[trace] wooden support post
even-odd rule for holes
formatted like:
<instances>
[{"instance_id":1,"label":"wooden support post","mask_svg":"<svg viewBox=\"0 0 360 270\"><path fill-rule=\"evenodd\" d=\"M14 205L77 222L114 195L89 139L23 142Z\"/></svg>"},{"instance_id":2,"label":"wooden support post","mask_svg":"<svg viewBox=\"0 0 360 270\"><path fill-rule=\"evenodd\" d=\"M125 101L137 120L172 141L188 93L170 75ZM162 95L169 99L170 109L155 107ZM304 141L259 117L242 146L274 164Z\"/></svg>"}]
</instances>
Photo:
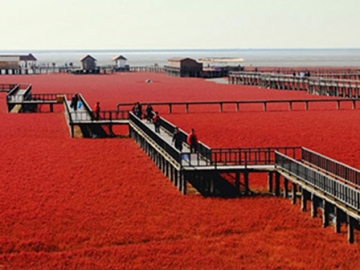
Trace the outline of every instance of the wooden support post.
<instances>
[{"instance_id":1,"label":"wooden support post","mask_svg":"<svg viewBox=\"0 0 360 270\"><path fill-rule=\"evenodd\" d=\"M280 194L280 174L276 172L275 175L275 196L279 196Z\"/></svg>"},{"instance_id":2,"label":"wooden support post","mask_svg":"<svg viewBox=\"0 0 360 270\"><path fill-rule=\"evenodd\" d=\"M338 99L337 104L337 108L339 111L340 107L340 101Z\"/></svg>"},{"instance_id":3,"label":"wooden support post","mask_svg":"<svg viewBox=\"0 0 360 270\"><path fill-rule=\"evenodd\" d=\"M268 172L268 189L271 194L273 191L273 172Z\"/></svg>"},{"instance_id":4,"label":"wooden support post","mask_svg":"<svg viewBox=\"0 0 360 270\"><path fill-rule=\"evenodd\" d=\"M236 103L236 112L240 111L239 110L239 103Z\"/></svg>"},{"instance_id":5,"label":"wooden support post","mask_svg":"<svg viewBox=\"0 0 360 270\"><path fill-rule=\"evenodd\" d=\"M184 175L182 171L179 171L178 182L178 186L177 186L179 191L182 191L182 188Z\"/></svg>"},{"instance_id":6,"label":"wooden support post","mask_svg":"<svg viewBox=\"0 0 360 270\"><path fill-rule=\"evenodd\" d=\"M162 155L161 157L161 161L162 171L165 176L166 166L166 160Z\"/></svg>"},{"instance_id":7,"label":"wooden support post","mask_svg":"<svg viewBox=\"0 0 360 270\"><path fill-rule=\"evenodd\" d=\"M172 104L169 104L169 113L172 113Z\"/></svg>"},{"instance_id":8,"label":"wooden support post","mask_svg":"<svg viewBox=\"0 0 360 270\"><path fill-rule=\"evenodd\" d=\"M220 112L223 112L223 105L220 101L219 106L220 106L219 110L220 108Z\"/></svg>"},{"instance_id":9,"label":"wooden support post","mask_svg":"<svg viewBox=\"0 0 360 270\"><path fill-rule=\"evenodd\" d=\"M171 163L169 163L169 180L172 181L173 181L173 165L172 167Z\"/></svg>"},{"instance_id":10,"label":"wooden support post","mask_svg":"<svg viewBox=\"0 0 360 270\"><path fill-rule=\"evenodd\" d=\"M267 103L265 102L264 101L263 106L264 111L267 111Z\"/></svg>"},{"instance_id":11,"label":"wooden support post","mask_svg":"<svg viewBox=\"0 0 360 270\"><path fill-rule=\"evenodd\" d=\"M341 229L341 216L342 214L340 209L335 205L334 207L335 223L334 225L335 233L340 233Z\"/></svg>"},{"instance_id":12,"label":"wooden support post","mask_svg":"<svg viewBox=\"0 0 360 270\"><path fill-rule=\"evenodd\" d=\"M304 211L302 212L306 211L307 207L306 206L307 197L306 199L306 190L302 188L301 189L301 211Z\"/></svg>"},{"instance_id":13,"label":"wooden support post","mask_svg":"<svg viewBox=\"0 0 360 270\"><path fill-rule=\"evenodd\" d=\"M317 215L317 198L313 192L311 195L311 217L316 217Z\"/></svg>"},{"instance_id":14,"label":"wooden support post","mask_svg":"<svg viewBox=\"0 0 360 270\"><path fill-rule=\"evenodd\" d=\"M181 191L183 195L186 195L187 190L186 187L187 179L187 175L184 171L181 176Z\"/></svg>"},{"instance_id":15,"label":"wooden support post","mask_svg":"<svg viewBox=\"0 0 360 270\"><path fill-rule=\"evenodd\" d=\"M53 104L50 104L50 112L53 112Z\"/></svg>"},{"instance_id":16,"label":"wooden support post","mask_svg":"<svg viewBox=\"0 0 360 270\"><path fill-rule=\"evenodd\" d=\"M241 173L237 172L235 174L235 186L236 192L239 196L240 192L240 174Z\"/></svg>"},{"instance_id":17,"label":"wooden support post","mask_svg":"<svg viewBox=\"0 0 360 270\"><path fill-rule=\"evenodd\" d=\"M209 184L209 193L210 195L214 195L214 189L215 191L214 184L214 178L212 175L210 178L210 175L207 175L207 179L209 180L207 180Z\"/></svg>"},{"instance_id":18,"label":"wooden support post","mask_svg":"<svg viewBox=\"0 0 360 270\"><path fill-rule=\"evenodd\" d=\"M289 105L289 110L292 111L292 102L290 100Z\"/></svg>"},{"instance_id":19,"label":"wooden support post","mask_svg":"<svg viewBox=\"0 0 360 270\"><path fill-rule=\"evenodd\" d=\"M156 165L159 166L157 167L161 169L161 157L159 153L157 151L156 156Z\"/></svg>"},{"instance_id":20,"label":"wooden support post","mask_svg":"<svg viewBox=\"0 0 360 270\"><path fill-rule=\"evenodd\" d=\"M324 198L323 203L323 226L324 228L328 226L329 224L329 208L328 203Z\"/></svg>"},{"instance_id":21,"label":"wooden support post","mask_svg":"<svg viewBox=\"0 0 360 270\"><path fill-rule=\"evenodd\" d=\"M190 112L189 111L189 104L188 103L184 106L186 106L186 113Z\"/></svg>"},{"instance_id":22,"label":"wooden support post","mask_svg":"<svg viewBox=\"0 0 360 270\"><path fill-rule=\"evenodd\" d=\"M165 158L165 176L168 177L169 175L169 163Z\"/></svg>"},{"instance_id":23,"label":"wooden support post","mask_svg":"<svg viewBox=\"0 0 360 270\"><path fill-rule=\"evenodd\" d=\"M249 195L250 191L249 193L250 189L249 191L249 174L246 170L246 172L244 172L244 193L246 196Z\"/></svg>"},{"instance_id":24,"label":"wooden support post","mask_svg":"<svg viewBox=\"0 0 360 270\"><path fill-rule=\"evenodd\" d=\"M283 196L284 198L288 198L288 179L284 177L284 191Z\"/></svg>"},{"instance_id":25,"label":"wooden support post","mask_svg":"<svg viewBox=\"0 0 360 270\"><path fill-rule=\"evenodd\" d=\"M348 242L350 243L354 243L354 223L353 223L354 221L352 217L348 215L347 216L347 221L348 237Z\"/></svg>"},{"instance_id":26,"label":"wooden support post","mask_svg":"<svg viewBox=\"0 0 360 270\"><path fill-rule=\"evenodd\" d=\"M296 184L295 183L292 183L292 204L296 204L296 189L297 191Z\"/></svg>"},{"instance_id":27,"label":"wooden support post","mask_svg":"<svg viewBox=\"0 0 360 270\"><path fill-rule=\"evenodd\" d=\"M356 109L356 100L352 100L352 109Z\"/></svg>"},{"instance_id":28,"label":"wooden support post","mask_svg":"<svg viewBox=\"0 0 360 270\"><path fill-rule=\"evenodd\" d=\"M175 171L175 178L174 185L177 187L180 180L179 181L180 175L180 171L176 170Z\"/></svg>"}]
</instances>

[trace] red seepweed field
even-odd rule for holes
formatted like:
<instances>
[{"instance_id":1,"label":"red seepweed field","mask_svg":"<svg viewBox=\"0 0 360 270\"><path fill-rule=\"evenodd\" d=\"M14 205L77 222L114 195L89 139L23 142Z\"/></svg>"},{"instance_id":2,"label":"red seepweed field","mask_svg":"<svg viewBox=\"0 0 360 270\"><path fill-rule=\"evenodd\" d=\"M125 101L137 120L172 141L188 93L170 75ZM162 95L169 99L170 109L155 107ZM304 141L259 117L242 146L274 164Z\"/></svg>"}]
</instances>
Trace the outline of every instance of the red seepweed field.
<instances>
[{"instance_id":1,"label":"red seepweed field","mask_svg":"<svg viewBox=\"0 0 360 270\"><path fill-rule=\"evenodd\" d=\"M360 232L355 233L356 244L351 245L346 242L346 229L335 235L333 227L321 228L321 218L311 218L308 212L301 213L299 205L291 205L289 200L268 196L229 199L182 196L139 147L130 138L114 139L70 139L61 105L52 113L24 114L7 114L6 109L5 93L0 93L1 122L0 139L1 150L0 211L0 268L9 269L332 269L360 269ZM359 111L346 106L335 111L335 104L310 104L310 109L306 112L301 105L294 105L294 111L288 111L286 105L269 104L267 112L263 112L261 105L244 105L238 113L233 106L225 106L225 112L219 114L217 106L193 106L186 115L182 106L175 107L173 114L167 114L167 107L155 107L162 116L187 131L194 126L201 141L212 147L291 146L304 146L360 169ZM320 98L303 92L266 90L248 86L218 84L200 79L173 78L162 74L140 73L120 73L112 75L89 75L79 76L63 74L16 76L0 76L0 82L32 83L34 93L67 93L80 92L91 106L99 100L102 109L115 109L118 102L275 99L289 99ZM266 182L262 176L250 175L250 188L266 188ZM144 83L149 77L154 83Z\"/></svg>"}]
</instances>

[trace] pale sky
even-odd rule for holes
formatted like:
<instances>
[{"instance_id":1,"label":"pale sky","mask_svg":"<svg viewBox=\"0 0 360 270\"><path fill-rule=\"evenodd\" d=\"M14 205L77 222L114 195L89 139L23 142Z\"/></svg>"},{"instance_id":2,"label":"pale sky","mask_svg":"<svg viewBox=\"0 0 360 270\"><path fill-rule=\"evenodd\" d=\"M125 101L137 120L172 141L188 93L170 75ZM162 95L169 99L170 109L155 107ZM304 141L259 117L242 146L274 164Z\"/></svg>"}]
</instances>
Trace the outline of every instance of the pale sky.
<instances>
[{"instance_id":1,"label":"pale sky","mask_svg":"<svg viewBox=\"0 0 360 270\"><path fill-rule=\"evenodd\" d=\"M176 0L15 0L0 0L0 50L39 49L173 49L275 48L360 48L360 0Z\"/></svg>"}]
</instances>

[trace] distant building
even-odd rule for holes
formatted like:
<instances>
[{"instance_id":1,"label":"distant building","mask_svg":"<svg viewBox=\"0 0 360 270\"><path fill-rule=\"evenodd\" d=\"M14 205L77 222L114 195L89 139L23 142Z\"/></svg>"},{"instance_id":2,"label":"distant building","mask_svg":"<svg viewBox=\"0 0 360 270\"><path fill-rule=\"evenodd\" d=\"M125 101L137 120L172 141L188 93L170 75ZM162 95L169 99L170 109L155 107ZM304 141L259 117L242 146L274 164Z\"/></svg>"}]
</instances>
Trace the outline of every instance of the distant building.
<instances>
[{"instance_id":1,"label":"distant building","mask_svg":"<svg viewBox=\"0 0 360 270\"><path fill-rule=\"evenodd\" d=\"M201 77L201 73L202 71L203 65L195 60L190 58L171 58L169 59L168 60L168 65L164 67L165 73L172 76L187 77Z\"/></svg>"},{"instance_id":2,"label":"distant building","mask_svg":"<svg viewBox=\"0 0 360 270\"><path fill-rule=\"evenodd\" d=\"M96 59L90 55L85 55L80 59L81 65L81 69L88 72L89 71L95 71L97 69L96 66Z\"/></svg>"},{"instance_id":3,"label":"distant building","mask_svg":"<svg viewBox=\"0 0 360 270\"><path fill-rule=\"evenodd\" d=\"M114 56L112 59L112 61L116 62L115 63L115 67L118 68L125 68L126 66L127 57L126 59L125 57L121 55L116 55L118 56Z\"/></svg>"},{"instance_id":4,"label":"distant building","mask_svg":"<svg viewBox=\"0 0 360 270\"><path fill-rule=\"evenodd\" d=\"M24 68L32 68L36 63L37 60L31 53L27 55L0 55L0 69L17 69L21 67Z\"/></svg>"},{"instance_id":5,"label":"distant building","mask_svg":"<svg viewBox=\"0 0 360 270\"><path fill-rule=\"evenodd\" d=\"M114 63L114 67L115 71L129 71L130 69L129 65L126 64L127 58L121 55L117 55L112 58L112 60Z\"/></svg>"}]
</instances>

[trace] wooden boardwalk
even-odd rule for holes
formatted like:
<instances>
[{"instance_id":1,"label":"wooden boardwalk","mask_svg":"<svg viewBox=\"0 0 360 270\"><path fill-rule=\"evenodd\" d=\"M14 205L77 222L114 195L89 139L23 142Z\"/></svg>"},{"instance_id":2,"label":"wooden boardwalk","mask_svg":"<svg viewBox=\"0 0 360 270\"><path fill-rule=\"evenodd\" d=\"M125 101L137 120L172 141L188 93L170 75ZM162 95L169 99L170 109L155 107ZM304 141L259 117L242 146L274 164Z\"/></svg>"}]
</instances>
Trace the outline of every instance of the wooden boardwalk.
<instances>
[{"instance_id":1,"label":"wooden boardwalk","mask_svg":"<svg viewBox=\"0 0 360 270\"><path fill-rule=\"evenodd\" d=\"M61 99L65 109L65 114L72 137L76 125L97 135L101 128L106 135L103 125L108 127L108 132L112 133L110 125L125 124L129 125L129 134L150 157L160 169L174 184L183 194L187 194L189 189L195 189L204 196L220 196L225 197L248 196L252 194L251 185L251 173L266 173L268 178L268 189L271 194L288 198L295 204L299 193L301 201L301 210L305 211L307 207L307 201L310 201L312 217L316 216L319 208L322 209L323 227L329 226L331 216L334 216L334 227L336 233L340 232L342 222L347 224L348 242L354 243L354 229L360 229L360 171L308 149L299 146L240 148L211 148L200 141L196 153L191 153L186 141L187 133L180 130L184 143L182 152L178 151L172 144L172 135L176 126L160 117L161 132L156 134L153 124L139 118L130 112L114 111L105 111L97 120L84 98L80 95L82 106L75 111L70 106L70 94L63 94ZM31 99L31 86L17 86L8 91L8 104L33 101L43 102L52 100L51 96L43 95L41 100ZM55 94L56 100L59 101L59 94ZM223 174L227 174L227 178L223 178Z\"/></svg>"},{"instance_id":2,"label":"wooden boardwalk","mask_svg":"<svg viewBox=\"0 0 360 270\"><path fill-rule=\"evenodd\" d=\"M220 181L222 172L233 176L234 182L231 186L235 196L242 196L251 195L250 174L262 172L268 174L268 181L269 191L275 195L291 198L292 203L296 203L298 191L300 195L302 212L306 210L307 201L311 201L311 215L315 217L320 207L322 211L324 228L330 224L330 215L335 217L335 233L340 233L341 223L347 223L348 239L350 243L354 243L354 228L359 229L360 213L360 171L328 158L306 148L298 147L219 149L212 149L200 143L198 153L190 155L188 146L184 143L184 148L181 153L174 148L171 143L172 133L174 126L170 123L163 119L160 135L155 132L153 125L142 120L130 113L130 135L147 154L152 158L155 163L183 194L186 194L189 187L195 187L205 196L219 195L224 190L224 186L229 186L226 181ZM281 186L281 177L284 181Z\"/></svg>"},{"instance_id":3,"label":"wooden boardwalk","mask_svg":"<svg viewBox=\"0 0 360 270\"><path fill-rule=\"evenodd\" d=\"M295 76L284 74L265 73L257 72L231 72L229 75L229 84L238 84L260 86L258 87L268 89L287 90L306 91L310 94L329 96L358 99L360 95L359 93L360 89L360 81L358 80L326 78L316 77Z\"/></svg>"}]
</instances>

